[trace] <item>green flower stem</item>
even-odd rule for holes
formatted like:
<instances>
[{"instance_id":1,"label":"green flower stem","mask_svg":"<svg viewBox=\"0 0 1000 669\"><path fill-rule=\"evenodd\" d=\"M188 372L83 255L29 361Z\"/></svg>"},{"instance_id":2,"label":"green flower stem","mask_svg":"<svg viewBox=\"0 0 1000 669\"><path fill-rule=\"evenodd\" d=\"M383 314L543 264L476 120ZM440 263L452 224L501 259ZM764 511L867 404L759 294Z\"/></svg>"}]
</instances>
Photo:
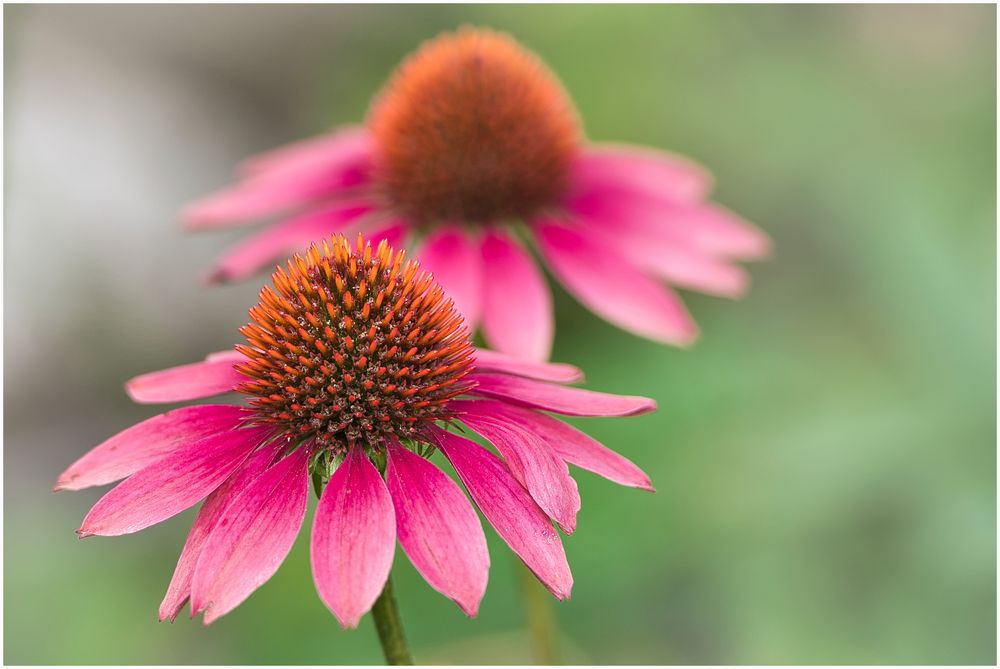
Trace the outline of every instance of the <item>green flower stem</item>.
<instances>
[{"instance_id":1,"label":"green flower stem","mask_svg":"<svg viewBox=\"0 0 1000 669\"><path fill-rule=\"evenodd\" d=\"M371 611L373 616L381 645L388 665L410 665L414 664L404 633L398 609L394 595L391 577L386 582L384 589L376 601Z\"/></svg>"},{"instance_id":2,"label":"green flower stem","mask_svg":"<svg viewBox=\"0 0 1000 669\"><path fill-rule=\"evenodd\" d=\"M516 566L525 616L525 621L530 633L534 659L539 665L551 665L560 664L558 633L555 617L551 604L551 597L527 566L518 560Z\"/></svg>"}]
</instances>

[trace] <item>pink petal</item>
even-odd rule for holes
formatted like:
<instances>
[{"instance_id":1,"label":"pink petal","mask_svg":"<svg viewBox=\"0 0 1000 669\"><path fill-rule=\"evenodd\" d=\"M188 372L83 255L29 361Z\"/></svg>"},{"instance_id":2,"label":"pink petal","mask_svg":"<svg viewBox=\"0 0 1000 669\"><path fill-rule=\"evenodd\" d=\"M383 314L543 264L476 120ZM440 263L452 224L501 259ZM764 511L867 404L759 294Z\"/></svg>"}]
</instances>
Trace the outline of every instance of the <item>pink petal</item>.
<instances>
[{"instance_id":1,"label":"pink petal","mask_svg":"<svg viewBox=\"0 0 1000 669\"><path fill-rule=\"evenodd\" d=\"M644 414L656 410L656 402L648 398L637 396L616 395L550 384L524 378L494 374L474 373L468 378L478 383L470 392L471 394L500 399L511 403L566 415L585 416L627 416Z\"/></svg>"},{"instance_id":2,"label":"pink petal","mask_svg":"<svg viewBox=\"0 0 1000 669\"><path fill-rule=\"evenodd\" d=\"M712 177L703 167L684 157L654 149L619 145L602 144L590 147L578 156L573 167L573 191L601 190L621 194L632 192L647 193L681 202L696 202L705 198L712 186Z\"/></svg>"},{"instance_id":3,"label":"pink petal","mask_svg":"<svg viewBox=\"0 0 1000 669\"><path fill-rule=\"evenodd\" d=\"M485 372L497 372L557 383L573 383L583 380L583 372L575 366L563 363L549 363L528 361L485 349L475 349L475 366L477 370Z\"/></svg>"},{"instance_id":4,"label":"pink petal","mask_svg":"<svg viewBox=\"0 0 1000 669\"><path fill-rule=\"evenodd\" d=\"M507 354L529 360L542 362L549 358L554 336L553 310L551 295L544 278L529 254L505 233L498 229L490 229L484 236L481 249L485 276L482 321L483 334L491 346Z\"/></svg>"},{"instance_id":5,"label":"pink petal","mask_svg":"<svg viewBox=\"0 0 1000 669\"><path fill-rule=\"evenodd\" d=\"M766 257L770 251L770 241L764 233L721 206L709 203L681 203L640 193L621 193L597 189L578 193L567 201L567 208L576 219L589 222L592 228L601 230L607 236L623 235L643 242L655 248L680 246L712 256L751 260Z\"/></svg>"},{"instance_id":6,"label":"pink petal","mask_svg":"<svg viewBox=\"0 0 1000 669\"><path fill-rule=\"evenodd\" d=\"M379 473L360 448L353 448L331 478L318 504L312 532L311 557L314 579L321 599L345 628L354 628L379 596L390 572L395 545L396 529L392 500Z\"/></svg>"},{"instance_id":7,"label":"pink petal","mask_svg":"<svg viewBox=\"0 0 1000 669\"><path fill-rule=\"evenodd\" d=\"M561 458L567 462L599 475L621 485L654 491L650 478L630 460L607 448L589 436L573 427L555 418L533 410L504 404L502 410L496 412L503 415L504 419L538 436Z\"/></svg>"},{"instance_id":8,"label":"pink petal","mask_svg":"<svg viewBox=\"0 0 1000 669\"><path fill-rule=\"evenodd\" d=\"M373 204L355 203L339 203L275 224L227 249L218 259L210 275L210 280L221 280L232 281L246 278L296 252L302 252L313 242L321 241L336 232L340 232L373 210Z\"/></svg>"},{"instance_id":9,"label":"pink petal","mask_svg":"<svg viewBox=\"0 0 1000 669\"><path fill-rule=\"evenodd\" d=\"M159 608L159 620L174 620L190 596L192 580L197 562L202 550L212 531L222 518L230 503L242 493L250 483L263 473L272 462L283 444L277 441L262 447L252 454L229 478L207 497L198 512L179 558L166 594Z\"/></svg>"},{"instance_id":10,"label":"pink petal","mask_svg":"<svg viewBox=\"0 0 1000 669\"><path fill-rule=\"evenodd\" d=\"M316 174L307 179L288 182L247 181L189 205L181 214L187 229L219 228L239 224L245 224L264 217L284 213L329 198L341 189L342 185L327 175Z\"/></svg>"},{"instance_id":11,"label":"pink petal","mask_svg":"<svg viewBox=\"0 0 1000 669\"><path fill-rule=\"evenodd\" d=\"M449 407L460 413L460 420L491 443L504 458L511 472L525 487L542 510L568 534L575 531L576 519L581 503L576 483L570 475L567 466L535 433L508 419L502 402L482 401L453 401Z\"/></svg>"},{"instance_id":12,"label":"pink petal","mask_svg":"<svg viewBox=\"0 0 1000 669\"><path fill-rule=\"evenodd\" d=\"M274 215L330 197L367 182L369 178L370 149L367 140L348 137L341 145L318 147L311 156L292 155L297 149L285 149L291 153L282 155L276 152L251 160L243 170L247 177L237 185L209 196L190 205L181 214L188 229L222 227Z\"/></svg>"},{"instance_id":13,"label":"pink petal","mask_svg":"<svg viewBox=\"0 0 1000 669\"><path fill-rule=\"evenodd\" d=\"M170 368L137 376L126 383L126 391L132 400L139 403L165 403L178 402L204 398L231 392L247 378L234 369L234 359L216 356L212 359Z\"/></svg>"},{"instance_id":14,"label":"pink petal","mask_svg":"<svg viewBox=\"0 0 1000 669\"><path fill-rule=\"evenodd\" d=\"M535 227L540 249L547 260L552 271L573 295L595 313L621 328L654 340L677 345L688 345L697 338L697 328L681 302L674 293L634 267L629 262L606 247L572 229L546 221L539 221Z\"/></svg>"},{"instance_id":15,"label":"pink petal","mask_svg":"<svg viewBox=\"0 0 1000 669\"><path fill-rule=\"evenodd\" d=\"M247 159L239 166L238 173L245 178L294 174L317 169L328 169L369 156L371 152L371 137L362 126L347 126L326 134L298 141L257 155Z\"/></svg>"},{"instance_id":16,"label":"pink petal","mask_svg":"<svg viewBox=\"0 0 1000 669\"><path fill-rule=\"evenodd\" d=\"M663 248L654 258L647 252L644 258L635 253L630 256L634 261L672 284L705 293L724 297L739 298L745 294L749 285L749 277L742 268L692 252L679 248ZM646 246L647 251L652 247Z\"/></svg>"},{"instance_id":17,"label":"pink petal","mask_svg":"<svg viewBox=\"0 0 1000 669\"><path fill-rule=\"evenodd\" d=\"M482 260L478 246L462 229L454 225L447 225L437 229L429 235L418 254L421 268L433 274L436 281L442 288L447 296L452 298L456 307L464 316L465 324L470 331L475 329L479 321L482 305Z\"/></svg>"},{"instance_id":18,"label":"pink petal","mask_svg":"<svg viewBox=\"0 0 1000 669\"><path fill-rule=\"evenodd\" d=\"M389 446L386 482L394 505L398 538L409 559L431 586L457 603L468 616L475 616L486 588L490 562L485 537L478 516L458 486L432 463L402 447Z\"/></svg>"},{"instance_id":19,"label":"pink petal","mask_svg":"<svg viewBox=\"0 0 1000 669\"><path fill-rule=\"evenodd\" d=\"M148 419L114 435L84 455L59 476L55 490L79 490L87 487L106 484L129 476L176 449L205 437L234 428L245 414L243 407L227 405L199 405L177 409Z\"/></svg>"},{"instance_id":20,"label":"pink petal","mask_svg":"<svg viewBox=\"0 0 1000 669\"><path fill-rule=\"evenodd\" d=\"M82 537L94 535L113 536L136 532L173 516L192 506L216 489L267 435L261 428L236 429L210 436L172 452L131 476L103 496L88 513L77 533Z\"/></svg>"},{"instance_id":21,"label":"pink petal","mask_svg":"<svg viewBox=\"0 0 1000 669\"><path fill-rule=\"evenodd\" d=\"M770 256L772 244L768 236L762 231L722 206L714 204L707 204L702 206L677 207L669 211L669 215L663 220L669 229L687 236L695 246L709 253L745 260L760 260Z\"/></svg>"},{"instance_id":22,"label":"pink petal","mask_svg":"<svg viewBox=\"0 0 1000 669\"><path fill-rule=\"evenodd\" d=\"M278 462L250 483L223 512L223 520L217 524L206 541L196 565L191 588L192 612L205 611L204 623L208 624L235 608L274 574L291 549L305 516L309 489L308 461L310 453L306 447L299 447L296 451Z\"/></svg>"},{"instance_id":23,"label":"pink petal","mask_svg":"<svg viewBox=\"0 0 1000 669\"><path fill-rule=\"evenodd\" d=\"M466 488L484 515L504 541L524 562L553 595L560 599L569 597L573 580L560 537L545 514L499 459L484 448L473 442L435 427L433 431L434 439L454 467Z\"/></svg>"},{"instance_id":24,"label":"pink petal","mask_svg":"<svg viewBox=\"0 0 1000 669\"><path fill-rule=\"evenodd\" d=\"M691 242L680 238L671 238L667 235L661 235L656 239L622 226L618 229L579 218L589 233L598 237L641 268L664 279L670 283L704 293L734 298L741 297L748 289L749 277L742 268L708 255L705 251L692 246Z\"/></svg>"}]
</instances>

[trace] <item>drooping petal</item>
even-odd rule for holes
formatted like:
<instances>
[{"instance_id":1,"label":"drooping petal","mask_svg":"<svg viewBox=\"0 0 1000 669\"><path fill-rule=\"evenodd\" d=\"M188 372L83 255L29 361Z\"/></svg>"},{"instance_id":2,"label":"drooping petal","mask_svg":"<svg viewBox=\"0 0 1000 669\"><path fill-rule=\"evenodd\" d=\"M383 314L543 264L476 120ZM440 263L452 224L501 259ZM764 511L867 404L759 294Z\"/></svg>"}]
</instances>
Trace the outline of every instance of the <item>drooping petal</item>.
<instances>
[{"instance_id":1,"label":"drooping petal","mask_svg":"<svg viewBox=\"0 0 1000 669\"><path fill-rule=\"evenodd\" d=\"M609 227L581 217L578 222L586 231L616 250L640 268L673 284L708 294L734 298L740 297L745 293L749 283L748 273L728 260L715 257L679 236L661 233L654 238L628 226Z\"/></svg>"},{"instance_id":2,"label":"drooping petal","mask_svg":"<svg viewBox=\"0 0 1000 669\"><path fill-rule=\"evenodd\" d=\"M582 416L627 416L644 414L656 410L655 400L639 396L617 395L545 383L525 378L494 374L476 373L468 377L478 384L470 390L470 394L499 399L515 404L567 415Z\"/></svg>"},{"instance_id":3,"label":"drooping petal","mask_svg":"<svg viewBox=\"0 0 1000 669\"><path fill-rule=\"evenodd\" d=\"M538 436L559 457L570 464L592 472L621 485L654 491L650 478L639 467L623 456L609 449L585 433L551 416L529 409L505 404L490 409L504 420Z\"/></svg>"},{"instance_id":4,"label":"drooping petal","mask_svg":"<svg viewBox=\"0 0 1000 669\"><path fill-rule=\"evenodd\" d=\"M544 278L532 258L520 245L499 229L490 229L484 236L482 243L484 302L482 317L483 334L490 345L501 352L527 360L543 362L549 358L554 336L553 310L551 294Z\"/></svg>"},{"instance_id":5,"label":"drooping petal","mask_svg":"<svg viewBox=\"0 0 1000 669\"><path fill-rule=\"evenodd\" d=\"M633 267L629 261L577 231L550 221L538 221L535 226L539 247L553 272L570 292L582 303L598 315L621 328L654 340L683 346L692 343L698 334L697 327L680 300L672 291Z\"/></svg>"},{"instance_id":6,"label":"drooping petal","mask_svg":"<svg viewBox=\"0 0 1000 669\"><path fill-rule=\"evenodd\" d=\"M55 486L55 490L76 490L112 482L129 476L176 449L210 435L235 428L244 414L242 407L229 405L198 405L174 410L155 416L118 433L88 452L61 474Z\"/></svg>"},{"instance_id":7,"label":"drooping petal","mask_svg":"<svg viewBox=\"0 0 1000 669\"><path fill-rule=\"evenodd\" d=\"M208 624L235 608L274 574L291 549L304 519L309 491L308 449L300 446L295 452L276 463L249 484L223 512L225 522L217 523L200 553L192 580L191 599L193 613L205 611L204 622Z\"/></svg>"},{"instance_id":8,"label":"drooping petal","mask_svg":"<svg viewBox=\"0 0 1000 669\"><path fill-rule=\"evenodd\" d=\"M197 562L205 543L214 528L223 517L228 506L245 490L247 486L265 471L275 458L283 443L276 441L261 447L255 452L223 483L207 497L198 512L188 535L167 590L159 609L159 620L174 620L190 596L192 580Z\"/></svg>"},{"instance_id":9,"label":"drooping petal","mask_svg":"<svg viewBox=\"0 0 1000 669\"><path fill-rule=\"evenodd\" d=\"M181 213L187 229L215 228L247 223L268 216L279 214L317 202L334 194L341 188L336 181L330 179L327 175L315 174L310 178L297 181L246 181L194 203Z\"/></svg>"},{"instance_id":10,"label":"drooping petal","mask_svg":"<svg viewBox=\"0 0 1000 669\"><path fill-rule=\"evenodd\" d=\"M219 486L263 440L267 432L259 428L245 428L219 433L175 450L134 474L103 496L88 513L77 533L82 537L94 535L113 536L136 532L180 513L203 499Z\"/></svg>"},{"instance_id":11,"label":"drooping petal","mask_svg":"<svg viewBox=\"0 0 1000 669\"><path fill-rule=\"evenodd\" d=\"M722 206L712 203L699 206L677 207L669 211L669 216L664 218L667 228L681 235L686 235L695 246L709 253L745 260L759 260L769 257L772 245L770 238L761 230Z\"/></svg>"},{"instance_id":12,"label":"drooping petal","mask_svg":"<svg viewBox=\"0 0 1000 669\"><path fill-rule=\"evenodd\" d=\"M482 260L477 243L470 239L467 233L456 225L445 225L431 233L417 254L422 269L432 274L447 296L452 298L458 311L463 315L466 325L471 332L479 323L482 305Z\"/></svg>"},{"instance_id":13,"label":"drooping petal","mask_svg":"<svg viewBox=\"0 0 1000 669\"><path fill-rule=\"evenodd\" d=\"M235 360L227 356L216 356L211 359L170 368L137 376L126 383L126 392L132 400L138 403L170 403L205 398L230 392L247 378L234 369Z\"/></svg>"},{"instance_id":14,"label":"drooping petal","mask_svg":"<svg viewBox=\"0 0 1000 669\"><path fill-rule=\"evenodd\" d=\"M705 198L712 187L712 177L703 167L684 157L650 148L608 144L597 144L579 154L573 166L572 181L572 190L576 192L597 190L610 191L621 196L630 193L646 193L681 202L697 202Z\"/></svg>"},{"instance_id":15,"label":"drooping petal","mask_svg":"<svg viewBox=\"0 0 1000 669\"><path fill-rule=\"evenodd\" d=\"M664 279L672 284L709 294L733 298L743 297L748 287L750 278L745 270L726 261L713 258L698 250L681 243L655 245L640 237L631 237L625 234L611 236L607 241L640 267Z\"/></svg>"},{"instance_id":16,"label":"drooping petal","mask_svg":"<svg viewBox=\"0 0 1000 669\"><path fill-rule=\"evenodd\" d=\"M468 616L475 616L486 588L490 562L484 533L478 517L466 497L454 482L429 461L400 446L389 445L386 483L394 505L398 539L414 566L433 588L455 601Z\"/></svg>"},{"instance_id":17,"label":"drooping petal","mask_svg":"<svg viewBox=\"0 0 1000 669\"><path fill-rule=\"evenodd\" d=\"M636 244L643 243L649 247L649 254L663 248L681 247L713 257L750 260L761 259L769 255L771 243L767 235L757 228L721 206L710 203L682 203L641 193L624 194L607 190L594 189L578 193L567 201L566 206L574 220L585 222L606 236L630 238Z\"/></svg>"},{"instance_id":18,"label":"drooping petal","mask_svg":"<svg viewBox=\"0 0 1000 669\"><path fill-rule=\"evenodd\" d=\"M570 475L566 464L537 435L516 422L508 420L503 411L504 403L486 400L470 401L457 400L451 403L450 407L460 414L460 420L492 444L504 458L511 472L525 487L542 510L568 534L575 531L576 519L581 503L577 485Z\"/></svg>"},{"instance_id":19,"label":"drooping petal","mask_svg":"<svg viewBox=\"0 0 1000 669\"><path fill-rule=\"evenodd\" d=\"M342 164L360 159L371 154L371 143L370 136L362 126L346 126L329 133L291 143L251 157L243 161L238 168L238 173L244 178L284 176L317 169L328 170Z\"/></svg>"},{"instance_id":20,"label":"drooping petal","mask_svg":"<svg viewBox=\"0 0 1000 669\"><path fill-rule=\"evenodd\" d=\"M321 240L336 232L344 232L347 227L357 223L374 208L372 204L354 202L335 204L268 227L228 249L218 258L209 277L212 281L233 281L243 279L298 251L303 251L313 242Z\"/></svg>"},{"instance_id":21,"label":"drooping petal","mask_svg":"<svg viewBox=\"0 0 1000 669\"><path fill-rule=\"evenodd\" d=\"M434 427L432 431L436 442L454 467L466 488L481 511L500 536L546 587L560 600L569 597L573 580L560 537L543 511L497 457L476 443Z\"/></svg>"},{"instance_id":22,"label":"drooping petal","mask_svg":"<svg viewBox=\"0 0 1000 669\"><path fill-rule=\"evenodd\" d=\"M361 448L353 448L331 478L321 497L314 520L311 544L311 559L314 578L319 596L345 629L356 627L360 619L371 607L381 592L390 572L395 545L396 529L392 500L381 477Z\"/></svg>"},{"instance_id":23,"label":"drooping petal","mask_svg":"<svg viewBox=\"0 0 1000 669\"><path fill-rule=\"evenodd\" d=\"M557 383L573 383L583 380L583 372L578 368L570 364L560 363L533 362L513 357L494 351L483 349L475 349L475 368L482 372L497 372Z\"/></svg>"},{"instance_id":24,"label":"drooping petal","mask_svg":"<svg viewBox=\"0 0 1000 669\"><path fill-rule=\"evenodd\" d=\"M182 212L182 218L189 229L222 227L282 213L338 194L368 182L369 176L370 149L365 138L347 137L340 147L330 145L316 148L310 156L274 153L251 160L242 170L247 177L236 185L193 203Z\"/></svg>"},{"instance_id":25,"label":"drooping petal","mask_svg":"<svg viewBox=\"0 0 1000 669\"><path fill-rule=\"evenodd\" d=\"M181 214L186 228L191 229L219 228L231 225L246 223L299 206L303 206L335 191L335 187L325 178L290 184L280 182L268 184L245 182L226 190L221 191L189 205Z\"/></svg>"}]
</instances>

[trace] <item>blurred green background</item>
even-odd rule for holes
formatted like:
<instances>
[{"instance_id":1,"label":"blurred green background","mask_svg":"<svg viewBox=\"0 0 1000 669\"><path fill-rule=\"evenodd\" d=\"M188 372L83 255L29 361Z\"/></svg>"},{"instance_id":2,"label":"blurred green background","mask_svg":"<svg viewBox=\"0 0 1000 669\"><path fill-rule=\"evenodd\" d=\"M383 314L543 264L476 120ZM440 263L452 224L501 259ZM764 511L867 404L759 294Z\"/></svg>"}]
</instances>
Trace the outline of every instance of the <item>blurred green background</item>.
<instances>
[{"instance_id":1,"label":"blurred green background","mask_svg":"<svg viewBox=\"0 0 1000 669\"><path fill-rule=\"evenodd\" d=\"M715 171L718 200L763 226L776 241L775 259L752 267L754 287L742 302L686 295L705 335L690 351L661 347L614 330L559 292L556 358L584 366L592 388L656 397L662 410L648 417L576 423L643 466L659 489L655 495L624 489L581 471L582 510L577 533L564 541L576 579L572 600L556 604L565 660L583 663L996 663L996 9L991 6L172 6L5 6L5 244L4 663L380 663L370 616L356 632L343 632L319 602L312 585L305 532L279 573L237 610L207 629L198 621L156 624L156 612L193 513L130 537L78 541L72 531L102 491L50 494L57 473L95 443L155 411L129 403L120 384L137 373L192 360L233 343L260 283L205 289L200 280L211 256L241 233L191 236L175 225L182 204L225 183L239 157L360 118L392 67L422 40L466 22L507 30L549 62L574 97L591 138L653 145L687 154ZM512 556L489 530L493 566L480 617L471 621L425 584L399 552L394 573L407 631L419 662L514 663L530 661Z\"/></svg>"}]
</instances>

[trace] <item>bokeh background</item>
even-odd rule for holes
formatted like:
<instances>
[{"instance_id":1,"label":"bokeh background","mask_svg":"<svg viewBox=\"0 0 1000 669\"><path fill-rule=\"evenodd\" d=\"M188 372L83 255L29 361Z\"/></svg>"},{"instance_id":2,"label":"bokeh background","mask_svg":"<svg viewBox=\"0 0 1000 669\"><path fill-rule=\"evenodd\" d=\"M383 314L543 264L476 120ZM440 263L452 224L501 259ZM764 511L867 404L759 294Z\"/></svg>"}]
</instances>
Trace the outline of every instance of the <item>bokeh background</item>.
<instances>
[{"instance_id":1,"label":"bokeh background","mask_svg":"<svg viewBox=\"0 0 1000 669\"><path fill-rule=\"evenodd\" d=\"M9 663L380 663L370 616L356 632L343 632L318 601L309 572L306 532L276 576L241 607L208 629L183 615L174 625L156 623L156 611L193 513L127 538L77 540L73 531L100 491L51 494L56 474L100 440L154 412L127 401L120 384L134 374L189 361L233 343L260 283L206 289L201 280L211 257L240 234L182 234L175 214L184 203L226 183L236 161L248 154L363 118L370 98L396 63L422 40L466 22L507 30L551 63L575 98L591 138L648 144L689 154L716 172L718 199L768 230L777 243L774 260L753 267L753 292L742 302L687 295L705 335L691 351L660 347L614 330L559 292L556 358L583 365L593 388L656 397L663 409L650 417L577 423L648 470L659 490L655 495L620 488L581 471L582 508L578 532L564 542L577 580L571 601L556 605L564 660L586 663L983 663L996 662L996 9L991 6L158 6L5 6L4 397L4 662ZM395 571L404 620L419 662L528 662L530 657L512 555L489 531L493 566L480 617L471 621L426 585L399 552Z\"/></svg>"}]
</instances>

